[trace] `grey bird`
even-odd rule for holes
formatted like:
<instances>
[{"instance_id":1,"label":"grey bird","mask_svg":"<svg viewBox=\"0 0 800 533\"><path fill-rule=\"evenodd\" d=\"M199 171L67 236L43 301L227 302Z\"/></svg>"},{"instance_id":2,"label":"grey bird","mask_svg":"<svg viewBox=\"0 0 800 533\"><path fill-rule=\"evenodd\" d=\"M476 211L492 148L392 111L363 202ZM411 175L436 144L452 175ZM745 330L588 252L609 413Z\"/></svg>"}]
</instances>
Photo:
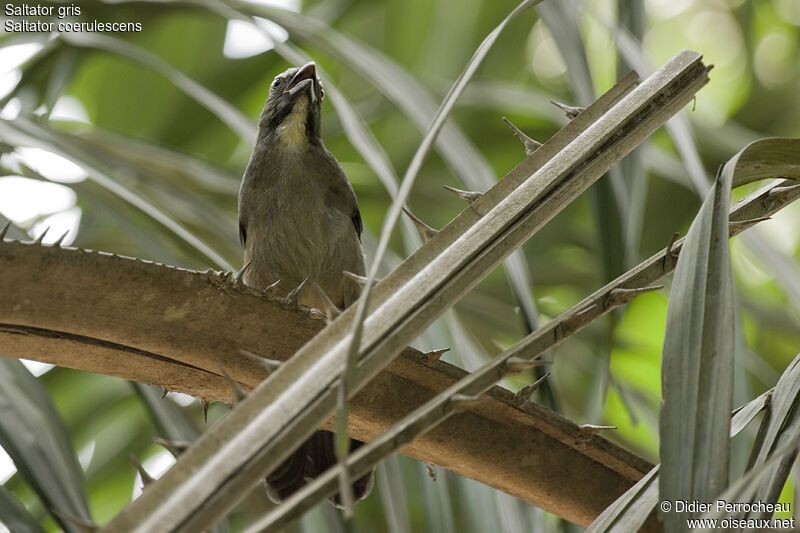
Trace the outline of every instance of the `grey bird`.
<instances>
[{"instance_id":1,"label":"grey bird","mask_svg":"<svg viewBox=\"0 0 800 533\"><path fill-rule=\"evenodd\" d=\"M341 165L324 145L321 136L321 104L324 94L314 63L310 62L303 66L290 68L276 77L270 85L268 98L259 118L257 139L239 190L239 229L246 267L242 279L249 286L260 290L276 283L277 292L285 296L302 284L296 297L299 304L326 311L326 305L317 288L323 290L331 302L340 308L348 307L360 296L361 286L342 274L347 271L363 276L365 272L365 261L360 239L363 227L355 193ZM267 492L272 501L280 502L337 462L332 432L319 430L266 478ZM371 492L374 476L372 472L353 482L354 497L359 501ZM338 494L330 499L336 505L342 504ZM351 439L351 450L363 444Z\"/></svg>"}]
</instances>

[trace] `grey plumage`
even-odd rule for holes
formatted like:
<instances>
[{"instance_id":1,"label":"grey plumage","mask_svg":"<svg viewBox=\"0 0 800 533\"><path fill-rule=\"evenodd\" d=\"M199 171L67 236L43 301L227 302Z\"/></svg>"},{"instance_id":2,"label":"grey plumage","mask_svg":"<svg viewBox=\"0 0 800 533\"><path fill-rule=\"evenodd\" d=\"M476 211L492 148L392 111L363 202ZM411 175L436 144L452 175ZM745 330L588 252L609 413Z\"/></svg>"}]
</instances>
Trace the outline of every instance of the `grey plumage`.
<instances>
[{"instance_id":1,"label":"grey plumage","mask_svg":"<svg viewBox=\"0 0 800 533\"><path fill-rule=\"evenodd\" d=\"M315 281L338 306L345 307L357 299L361 289L340 274L344 270L364 275L365 269L360 239L362 224L354 192L340 164L325 147L320 136L320 103L323 92L310 63L312 79L306 78L294 84L306 84L306 89L293 94L286 89L300 70L293 68L277 76L259 121L259 134L240 189L239 198L240 233L244 249L244 259L253 263L244 277L245 283L260 289L280 279L280 289L286 294L308 277L310 282L299 295L299 304L325 309L314 288Z\"/></svg>"},{"instance_id":2,"label":"grey plumage","mask_svg":"<svg viewBox=\"0 0 800 533\"><path fill-rule=\"evenodd\" d=\"M285 295L309 278L296 297L299 304L324 310L326 305L317 288L321 288L333 303L342 308L352 304L359 296L362 287L341 273L346 270L361 275L366 272L361 241L362 223L355 194L340 164L324 146L320 132L321 101L324 93L315 71L314 62L299 68L291 68L277 76L270 87L269 95L259 120L259 133L241 184L239 195L239 224L245 264L250 263L243 276L244 283L260 290L278 281L277 293ZM336 462L332 432L318 431L267 477L267 493L275 501L281 501ZM373 477L371 473L352 483L355 497L360 500L371 491ZM357 441L351 441L351 449L362 444ZM330 500L338 505L337 495Z\"/></svg>"}]
</instances>

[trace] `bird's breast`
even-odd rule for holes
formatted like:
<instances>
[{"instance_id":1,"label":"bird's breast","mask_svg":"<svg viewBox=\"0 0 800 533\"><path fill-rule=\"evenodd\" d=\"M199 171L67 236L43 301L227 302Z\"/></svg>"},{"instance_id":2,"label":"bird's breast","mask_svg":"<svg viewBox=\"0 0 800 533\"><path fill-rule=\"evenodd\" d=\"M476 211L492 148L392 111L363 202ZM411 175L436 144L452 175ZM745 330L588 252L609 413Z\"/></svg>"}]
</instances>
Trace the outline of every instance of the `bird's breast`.
<instances>
[{"instance_id":1,"label":"bird's breast","mask_svg":"<svg viewBox=\"0 0 800 533\"><path fill-rule=\"evenodd\" d=\"M326 204L323 189L308 177L295 176L295 179L263 187L243 196L247 217L247 240L245 244L245 260L250 262L255 284L262 287L280 279L288 283L299 283L307 277L323 284L338 283L343 270L363 270L363 257L360 246L352 221L339 210Z\"/></svg>"}]
</instances>

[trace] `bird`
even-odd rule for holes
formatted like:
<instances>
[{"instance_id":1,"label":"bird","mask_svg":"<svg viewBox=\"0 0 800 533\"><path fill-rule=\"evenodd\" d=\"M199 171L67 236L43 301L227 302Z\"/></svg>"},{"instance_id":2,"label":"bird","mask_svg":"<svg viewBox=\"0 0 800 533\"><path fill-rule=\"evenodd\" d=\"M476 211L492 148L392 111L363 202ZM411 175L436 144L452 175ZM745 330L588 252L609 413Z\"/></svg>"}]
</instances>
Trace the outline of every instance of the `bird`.
<instances>
[{"instance_id":1,"label":"bird","mask_svg":"<svg viewBox=\"0 0 800 533\"><path fill-rule=\"evenodd\" d=\"M364 277L366 268L361 239L363 224L354 190L338 160L326 149L321 136L321 104L325 94L313 61L299 67L292 67L277 75L271 83L266 101L258 121L258 134L240 186L238 198L240 239L244 252L244 271L241 279L246 285L259 290L272 286L279 296L293 296L298 304L324 311L331 303L341 309L353 304L361 294L361 286L343 271ZM337 462L333 433L319 429L266 478L267 493L272 502L279 503ZM374 470L352 482L354 500L358 501L368 496L374 483ZM338 493L329 499L335 506L341 507L343 498ZM351 438L351 451L364 444Z\"/></svg>"}]
</instances>

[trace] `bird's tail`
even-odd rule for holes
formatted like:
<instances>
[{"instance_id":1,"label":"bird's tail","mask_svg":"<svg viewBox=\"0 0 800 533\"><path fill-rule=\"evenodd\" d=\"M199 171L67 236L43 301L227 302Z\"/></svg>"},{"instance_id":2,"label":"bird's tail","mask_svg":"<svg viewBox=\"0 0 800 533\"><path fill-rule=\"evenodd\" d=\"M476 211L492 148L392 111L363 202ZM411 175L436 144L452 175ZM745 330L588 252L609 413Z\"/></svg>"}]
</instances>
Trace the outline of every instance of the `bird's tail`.
<instances>
[{"instance_id":1,"label":"bird's tail","mask_svg":"<svg viewBox=\"0 0 800 533\"><path fill-rule=\"evenodd\" d=\"M266 477L266 488L269 498L276 503L280 503L313 479L338 462L335 451L334 434L328 431L318 430L295 451L275 470ZM352 487L355 501L359 501L368 496L372 489L374 481L374 469L352 483ZM328 499L339 508L342 504L340 494L336 493ZM351 452L361 446L362 442L351 439L350 444Z\"/></svg>"}]
</instances>

